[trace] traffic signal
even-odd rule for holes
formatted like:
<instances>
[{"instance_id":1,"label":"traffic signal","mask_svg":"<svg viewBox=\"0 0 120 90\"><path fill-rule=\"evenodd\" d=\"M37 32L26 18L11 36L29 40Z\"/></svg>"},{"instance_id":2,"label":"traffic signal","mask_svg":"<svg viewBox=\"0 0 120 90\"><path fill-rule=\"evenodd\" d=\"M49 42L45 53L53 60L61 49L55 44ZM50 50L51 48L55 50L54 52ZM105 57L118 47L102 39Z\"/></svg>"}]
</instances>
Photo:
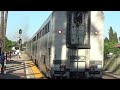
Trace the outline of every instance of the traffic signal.
<instances>
[{"instance_id":1,"label":"traffic signal","mask_svg":"<svg viewBox=\"0 0 120 90\"><path fill-rule=\"evenodd\" d=\"M19 33L20 34L22 34L22 30L20 28Z\"/></svg>"},{"instance_id":2,"label":"traffic signal","mask_svg":"<svg viewBox=\"0 0 120 90\"><path fill-rule=\"evenodd\" d=\"M19 39L19 44L22 44L22 39Z\"/></svg>"}]
</instances>

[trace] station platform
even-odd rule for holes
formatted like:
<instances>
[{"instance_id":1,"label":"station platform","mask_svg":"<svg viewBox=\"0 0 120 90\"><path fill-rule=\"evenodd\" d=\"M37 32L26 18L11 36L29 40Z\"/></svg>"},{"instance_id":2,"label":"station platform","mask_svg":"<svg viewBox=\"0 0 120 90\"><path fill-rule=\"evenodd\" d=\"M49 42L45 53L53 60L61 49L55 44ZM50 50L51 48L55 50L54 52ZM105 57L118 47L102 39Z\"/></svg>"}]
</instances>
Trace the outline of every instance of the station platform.
<instances>
[{"instance_id":1,"label":"station platform","mask_svg":"<svg viewBox=\"0 0 120 90\"><path fill-rule=\"evenodd\" d=\"M6 63L6 67L5 74L1 74L0 72L0 79L47 79L45 75L36 67L32 60L31 61L27 54L23 51L22 50L21 58L20 58L17 56L13 56L11 59L11 61L7 61Z\"/></svg>"}]
</instances>

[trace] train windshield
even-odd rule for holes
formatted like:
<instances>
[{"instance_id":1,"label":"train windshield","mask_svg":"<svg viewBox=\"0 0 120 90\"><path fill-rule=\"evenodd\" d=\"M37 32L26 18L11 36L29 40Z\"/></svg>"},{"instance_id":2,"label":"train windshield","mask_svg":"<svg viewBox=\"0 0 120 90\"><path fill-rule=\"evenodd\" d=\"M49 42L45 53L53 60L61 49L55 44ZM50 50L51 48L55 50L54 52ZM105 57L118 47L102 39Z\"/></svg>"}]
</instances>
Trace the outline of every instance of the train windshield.
<instances>
[{"instance_id":1,"label":"train windshield","mask_svg":"<svg viewBox=\"0 0 120 90\"><path fill-rule=\"evenodd\" d=\"M67 42L68 40L67 45L67 46L73 48L71 47L76 48L90 48L90 12L88 11L83 12L85 11L72 11L67 13L68 15L67 14L68 18L67 33Z\"/></svg>"}]
</instances>

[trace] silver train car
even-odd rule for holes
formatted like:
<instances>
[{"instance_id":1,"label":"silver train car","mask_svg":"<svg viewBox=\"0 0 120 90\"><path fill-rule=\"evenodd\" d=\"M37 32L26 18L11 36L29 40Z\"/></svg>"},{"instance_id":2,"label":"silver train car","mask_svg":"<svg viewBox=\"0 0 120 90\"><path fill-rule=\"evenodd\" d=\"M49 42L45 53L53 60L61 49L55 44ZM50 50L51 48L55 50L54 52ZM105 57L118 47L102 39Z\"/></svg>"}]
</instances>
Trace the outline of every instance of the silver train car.
<instances>
[{"instance_id":1,"label":"silver train car","mask_svg":"<svg viewBox=\"0 0 120 90\"><path fill-rule=\"evenodd\" d=\"M26 44L26 51L31 58L38 67L47 77L54 78L102 78L103 61L104 37L103 33L104 31L104 15L103 11L53 11L47 19L39 29L34 35Z\"/></svg>"}]
</instances>

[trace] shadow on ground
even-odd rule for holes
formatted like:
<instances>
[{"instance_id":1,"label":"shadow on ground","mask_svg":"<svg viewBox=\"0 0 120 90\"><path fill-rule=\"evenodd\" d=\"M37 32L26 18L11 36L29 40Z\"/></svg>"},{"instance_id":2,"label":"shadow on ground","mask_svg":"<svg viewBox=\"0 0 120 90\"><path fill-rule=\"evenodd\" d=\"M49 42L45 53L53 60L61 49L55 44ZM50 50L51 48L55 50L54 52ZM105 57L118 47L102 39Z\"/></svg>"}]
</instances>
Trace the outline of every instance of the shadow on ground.
<instances>
[{"instance_id":1,"label":"shadow on ground","mask_svg":"<svg viewBox=\"0 0 120 90\"><path fill-rule=\"evenodd\" d=\"M6 64L21 64L23 62L12 60L8 61L7 60Z\"/></svg>"},{"instance_id":2,"label":"shadow on ground","mask_svg":"<svg viewBox=\"0 0 120 90\"><path fill-rule=\"evenodd\" d=\"M32 64L26 64L25 66L25 63L17 61L9 61L8 63L7 61L7 65L9 63L10 64L11 63L16 65L8 66L6 69L7 73L11 73L18 70L23 70L21 69L25 70L25 69L36 65Z\"/></svg>"},{"instance_id":3,"label":"shadow on ground","mask_svg":"<svg viewBox=\"0 0 120 90\"><path fill-rule=\"evenodd\" d=\"M21 77L17 75L11 74L0 74L0 79L27 79L25 77Z\"/></svg>"}]
</instances>

